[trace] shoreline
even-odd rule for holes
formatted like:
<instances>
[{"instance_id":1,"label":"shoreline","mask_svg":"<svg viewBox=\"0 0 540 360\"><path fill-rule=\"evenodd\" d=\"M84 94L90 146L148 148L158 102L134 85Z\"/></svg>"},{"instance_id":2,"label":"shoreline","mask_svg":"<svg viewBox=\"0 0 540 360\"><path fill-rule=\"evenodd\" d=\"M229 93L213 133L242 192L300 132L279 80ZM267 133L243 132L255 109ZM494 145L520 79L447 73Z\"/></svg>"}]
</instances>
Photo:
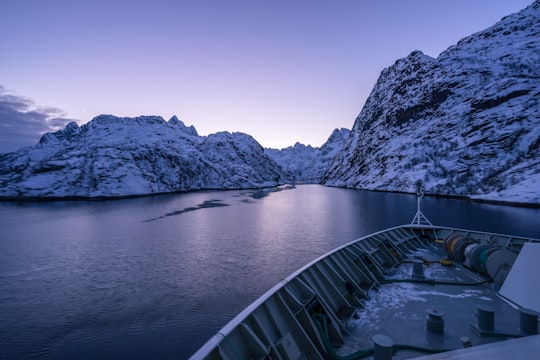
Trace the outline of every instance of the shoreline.
<instances>
[{"instance_id":1,"label":"shoreline","mask_svg":"<svg viewBox=\"0 0 540 360\"><path fill-rule=\"evenodd\" d=\"M109 201L130 199L156 196L181 194L210 191L247 190L253 190L274 189L270 191L278 191L291 189L299 185L311 185L313 184L292 183L268 187L259 187L231 189L214 188L190 190L183 190L168 192L111 196L98 196L94 197L76 196L50 197L42 197L34 196L30 197L18 196L0 196L0 202L15 202L19 203L32 202L47 202L70 201ZM468 200L472 202L515 207L530 208L540 208L540 203L534 203L495 199L477 198L473 196L446 194L426 193L424 195L430 197L447 198ZM415 193L402 191L353 188L315 184L317 185L355 190L415 195Z\"/></svg>"}]
</instances>

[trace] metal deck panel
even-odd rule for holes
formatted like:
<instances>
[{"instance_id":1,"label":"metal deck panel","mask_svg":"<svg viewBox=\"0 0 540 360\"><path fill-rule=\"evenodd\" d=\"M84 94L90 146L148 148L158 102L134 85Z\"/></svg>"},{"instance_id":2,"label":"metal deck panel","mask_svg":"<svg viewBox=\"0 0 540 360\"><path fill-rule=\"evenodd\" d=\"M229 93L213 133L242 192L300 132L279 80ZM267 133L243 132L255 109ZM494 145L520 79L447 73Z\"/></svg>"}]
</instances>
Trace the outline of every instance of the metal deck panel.
<instances>
[{"instance_id":1,"label":"metal deck panel","mask_svg":"<svg viewBox=\"0 0 540 360\"><path fill-rule=\"evenodd\" d=\"M418 357L414 360L432 360L436 359L443 360L443 359L458 360L484 359L497 360L517 359L524 360L535 360L540 359L540 334L531 336L503 341L456 350L444 353Z\"/></svg>"}]
</instances>

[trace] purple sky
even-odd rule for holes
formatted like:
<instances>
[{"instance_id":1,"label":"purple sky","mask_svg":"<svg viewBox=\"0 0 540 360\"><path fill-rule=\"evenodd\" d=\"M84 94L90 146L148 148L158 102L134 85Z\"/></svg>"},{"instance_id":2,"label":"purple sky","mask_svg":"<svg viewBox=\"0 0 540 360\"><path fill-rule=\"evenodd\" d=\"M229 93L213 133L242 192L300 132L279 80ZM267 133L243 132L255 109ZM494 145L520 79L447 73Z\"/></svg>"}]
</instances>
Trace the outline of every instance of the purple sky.
<instances>
[{"instance_id":1,"label":"purple sky","mask_svg":"<svg viewBox=\"0 0 540 360\"><path fill-rule=\"evenodd\" d=\"M120 116L161 115L167 120L174 114L188 125L194 125L202 136L222 130L249 133L265 147L283 148L298 142L319 147L336 127L351 128L381 70L416 49L434 57L460 39L492 25L504 16L525 8L533 0L459 0L447 1L425 0L247 0L107 1L41 0L1 0L0 5L0 153L36 143L43 131L53 129L68 118L83 124L102 113Z\"/></svg>"}]
</instances>

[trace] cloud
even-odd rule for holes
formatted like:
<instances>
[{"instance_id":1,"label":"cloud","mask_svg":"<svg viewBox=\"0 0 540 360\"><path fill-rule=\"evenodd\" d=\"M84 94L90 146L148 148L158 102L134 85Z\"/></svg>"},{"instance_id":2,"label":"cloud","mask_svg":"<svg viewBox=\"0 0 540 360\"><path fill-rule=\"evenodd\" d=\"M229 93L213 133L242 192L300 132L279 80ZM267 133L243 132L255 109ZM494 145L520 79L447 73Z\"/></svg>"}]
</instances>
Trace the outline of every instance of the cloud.
<instances>
[{"instance_id":1,"label":"cloud","mask_svg":"<svg viewBox=\"0 0 540 360\"><path fill-rule=\"evenodd\" d=\"M74 120L66 118L66 113L60 109L51 107L38 106L32 99L16 95L10 94L4 87L0 85L0 153L12 152L26 146L35 145L44 133L56 131L65 127L67 123Z\"/></svg>"}]
</instances>

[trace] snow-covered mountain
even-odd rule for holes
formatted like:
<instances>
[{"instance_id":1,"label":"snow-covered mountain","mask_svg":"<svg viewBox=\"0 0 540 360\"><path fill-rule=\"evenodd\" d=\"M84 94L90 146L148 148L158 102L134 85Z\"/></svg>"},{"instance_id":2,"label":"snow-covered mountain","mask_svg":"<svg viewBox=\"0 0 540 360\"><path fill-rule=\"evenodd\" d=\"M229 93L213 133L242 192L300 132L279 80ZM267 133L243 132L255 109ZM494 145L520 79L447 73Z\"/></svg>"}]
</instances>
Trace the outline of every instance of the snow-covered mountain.
<instances>
[{"instance_id":1,"label":"snow-covered mountain","mask_svg":"<svg viewBox=\"0 0 540 360\"><path fill-rule=\"evenodd\" d=\"M326 142L320 147L313 147L309 145L304 145L297 142L294 146L288 147L280 150L274 149L265 149L266 154L270 156L275 162L279 164L287 175L287 177L296 181L307 183L319 183L329 164L333 158L341 148L351 131L342 127L342 129L335 129Z\"/></svg>"},{"instance_id":2,"label":"snow-covered mountain","mask_svg":"<svg viewBox=\"0 0 540 360\"><path fill-rule=\"evenodd\" d=\"M493 26L463 39L443 52L435 59L416 51L382 71L378 80L354 124L351 134L341 152L334 158L321 183L332 186L395 191L414 192L420 182L429 193L469 196L473 198L513 202L540 203L540 0L520 12L507 16Z\"/></svg>"},{"instance_id":3,"label":"snow-covered mountain","mask_svg":"<svg viewBox=\"0 0 540 360\"><path fill-rule=\"evenodd\" d=\"M12 153L0 155L0 197L31 198L81 197L86 198L127 196L188 190L256 188L282 184L286 181L279 166L264 153L264 149L250 136L242 133L221 132L207 136L199 136L193 126L187 127L174 116L168 122L158 116L144 116L133 118L121 118L110 115L101 115L81 127L72 122L61 131L45 134L36 146L24 148Z\"/></svg>"}]
</instances>

